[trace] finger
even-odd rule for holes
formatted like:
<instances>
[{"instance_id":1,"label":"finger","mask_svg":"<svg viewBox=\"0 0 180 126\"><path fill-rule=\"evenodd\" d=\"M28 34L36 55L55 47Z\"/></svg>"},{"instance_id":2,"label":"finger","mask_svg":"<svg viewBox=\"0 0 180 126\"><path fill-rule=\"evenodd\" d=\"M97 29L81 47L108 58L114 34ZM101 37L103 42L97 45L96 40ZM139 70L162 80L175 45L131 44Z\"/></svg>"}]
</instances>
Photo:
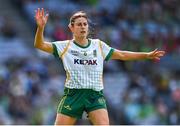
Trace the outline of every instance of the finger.
<instances>
[{"instance_id":1,"label":"finger","mask_svg":"<svg viewBox=\"0 0 180 126\"><path fill-rule=\"evenodd\" d=\"M44 8L41 8L42 14L43 17L44 15Z\"/></svg>"},{"instance_id":2,"label":"finger","mask_svg":"<svg viewBox=\"0 0 180 126\"><path fill-rule=\"evenodd\" d=\"M159 51L155 53L155 56L164 56L165 52L166 51Z\"/></svg>"},{"instance_id":3,"label":"finger","mask_svg":"<svg viewBox=\"0 0 180 126\"><path fill-rule=\"evenodd\" d=\"M152 55L153 55L158 51L157 47L156 49L152 51Z\"/></svg>"},{"instance_id":4,"label":"finger","mask_svg":"<svg viewBox=\"0 0 180 126\"><path fill-rule=\"evenodd\" d=\"M37 10L34 10L35 14L34 18L38 17L37 16Z\"/></svg>"},{"instance_id":5,"label":"finger","mask_svg":"<svg viewBox=\"0 0 180 126\"><path fill-rule=\"evenodd\" d=\"M158 48L157 48L152 52L157 52L158 50Z\"/></svg>"},{"instance_id":6,"label":"finger","mask_svg":"<svg viewBox=\"0 0 180 126\"><path fill-rule=\"evenodd\" d=\"M45 17L45 21L47 21L49 16L48 12Z\"/></svg>"},{"instance_id":7,"label":"finger","mask_svg":"<svg viewBox=\"0 0 180 126\"><path fill-rule=\"evenodd\" d=\"M159 53L165 54L165 51L156 51Z\"/></svg>"},{"instance_id":8,"label":"finger","mask_svg":"<svg viewBox=\"0 0 180 126\"><path fill-rule=\"evenodd\" d=\"M159 57L155 57L154 59L159 61L161 59Z\"/></svg>"},{"instance_id":9,"label":"finger","mask_svg":"<svg viewBox=\"0 0 180 126\"><path fill-rule=\"evenodd\" d=\"M40 16L40 8L38 8L37 12L37 16Z\"/></svg>"},{"instance_id":10,"label":"finger","mask_svg":"<svg viewBox=\"0 0 180 126\"><path fill-rule=\"evenodd\" d=\"M39 11L39 15L42 16L43 16L42 13L42 9L40 7Z\"/></svg>"},{"instance_id":11,"label":"finger","mask_svg":"<svg viewBox=\"0 0 180 126\"><path fill-rule=\"evenodd\" d=\"M154 56L155 55L161 54L158 52L154 52Z\"/></svg>"},{"instance_id":12,"label":"finger","mask_svg":"<svg viewBox=\"0 0 180 126\"><path fill-rule=\"evenodd\" d=\"M162 54L159 54L155 56L159 57L162 57L164 55Z\"/></svg>"},{"instance_id":13,"label":"finger","mask_svg":"<svg viewBox=\"0 0 180 126\"><path fill-rule=\"evenodd\" d=\"M151 54L152 57L153 55L153 57L157 55L157 53L155 49Z\"/></svg>"},{"instance_id":14,"label":"finger","mask_svg":"<svg viewBox=\"0 0 180 126\"><path fill-rule=\"evenodd\" d=\"M165 51L159 51L159 53L165 54Z\"/></svg>"},{"instance_id":15,"label":"finger","mask_svg":"<svg viewBox=\"0 0 180 126\"><path fill-rule=\"evenodd\" d=\"M40 16L42 16L42 10L40 8Z\"/></svg>"},{"instance_id":16,"label":"finger","mask_svg":"<svg viewBox=\"0 0 180 126\"><path fill-rule=\"evenodd\" d=\"M162 56L166 53L164 52L158 52L157 55L162 55Z\"/></svg>"},{"instance_id":17,"label":"finger","mask_svg":"<svg viewBox=\"0 0 180 126\"><path fill-rule=\"evenodd\" d=\"M38 10L35 10L35 18L38 18L40 16L38 14Z\"/></svg>"},{"instance_id":18,"label":"finger","mask_svg":"<svg viewBox=\"0 0 180 126\"><path fill-rule=\"evenodd\" d=\"M163 54L162 54L158 52L156 52L154 56L161 56L162 55L163 57Z\"/></svg>"}]
</instances>

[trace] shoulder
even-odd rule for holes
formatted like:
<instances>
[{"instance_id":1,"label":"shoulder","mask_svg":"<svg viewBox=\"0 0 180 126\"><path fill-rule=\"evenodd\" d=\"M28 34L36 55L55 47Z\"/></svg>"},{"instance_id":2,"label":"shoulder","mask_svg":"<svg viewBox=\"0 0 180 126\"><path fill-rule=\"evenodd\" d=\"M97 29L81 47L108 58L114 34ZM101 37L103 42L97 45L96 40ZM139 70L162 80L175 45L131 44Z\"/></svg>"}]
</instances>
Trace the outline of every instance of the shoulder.
<instances>
[{"instance_id":1,"label":"shoulder","mask_svg":"<svg viewBox=\"0 0 180 126\"><path fill-rule=\"evenodd\" d=\"M107 46L107 43L102 40L98 39L88 39L91 41L92 45L97 45L95 46L100 45L101 47L106 46Z\"/></svg>"},{"instance_id":2,"label":"shoulder","mask_svg":"<svg viewBox=\"0 0 180 126\"><path fill-rule=\"evenodd\" d=\"M89 40L90 40L92 44L96 44L102 41L99 39L93 39L89 38Z\"/></svg>"},{"instance_id":3,"label":"shoulder","mask_svg":"<svg viewBox=\"0 0 180 126\"><path fill-rule=\"evenodd\" d=\"M59 45L64 45L68 44L71 40L66 40L62 41L58 41L52 42L52 44Z\"/></svg>"}]
</instances>

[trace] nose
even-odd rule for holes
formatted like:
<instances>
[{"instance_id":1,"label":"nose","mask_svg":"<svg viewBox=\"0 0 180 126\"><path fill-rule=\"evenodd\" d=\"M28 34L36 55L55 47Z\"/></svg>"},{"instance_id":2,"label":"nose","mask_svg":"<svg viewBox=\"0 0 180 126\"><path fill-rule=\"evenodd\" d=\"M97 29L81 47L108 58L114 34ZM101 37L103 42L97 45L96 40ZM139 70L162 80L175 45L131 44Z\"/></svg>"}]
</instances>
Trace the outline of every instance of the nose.
<instances>
[{"instance_id":1,"label":"nose","mask_svg":"<svg viewBox=\"0 0 180 126\"><path fill-rule=\"evenodd\" d=\"M87 27L86 26L82 24L81 27L83 28Z\"/></svg>"}]
</instances>

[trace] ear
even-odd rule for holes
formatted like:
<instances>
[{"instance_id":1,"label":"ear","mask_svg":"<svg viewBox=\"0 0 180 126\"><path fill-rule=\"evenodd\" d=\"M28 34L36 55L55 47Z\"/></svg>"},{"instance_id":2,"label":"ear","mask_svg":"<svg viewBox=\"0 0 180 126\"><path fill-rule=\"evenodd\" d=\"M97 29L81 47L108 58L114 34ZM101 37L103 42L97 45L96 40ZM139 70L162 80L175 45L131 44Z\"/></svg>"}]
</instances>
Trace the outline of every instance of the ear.
<instances>
[{"instance_id":1,"label":"ear","mask_svg":"<svg viewBox=\"0 0 180 126\"><path fill-rule=\"evenodd\" d=\"M70 23L68 26L72 33L73 33L74 30L72 25Z\"/></svg>"}]
</instances>

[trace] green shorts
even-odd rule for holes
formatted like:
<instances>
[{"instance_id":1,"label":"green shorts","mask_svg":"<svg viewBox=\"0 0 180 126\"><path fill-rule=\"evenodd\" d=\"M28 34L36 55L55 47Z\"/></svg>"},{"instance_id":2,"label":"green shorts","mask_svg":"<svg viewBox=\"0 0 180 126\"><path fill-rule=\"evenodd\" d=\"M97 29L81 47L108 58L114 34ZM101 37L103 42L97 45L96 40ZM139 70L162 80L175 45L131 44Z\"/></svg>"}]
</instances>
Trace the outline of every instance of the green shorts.
<instances>
[{"instance_id":1,"label":"green shorts","mask_svg":"<svg viewBox=\"0 0 180 126\"><path fill-rule=\"evenodd\" d=\"M97 91L90 89L73 89L65 88L64 90L64 94L59 104L57 112L60 113L73 117L79 119L81 118L84 111L86 111L88 113L94 110L100 109L102 108L106 109L106 102L103 93L103 91Z\"/></svg>"}]
</instances>

